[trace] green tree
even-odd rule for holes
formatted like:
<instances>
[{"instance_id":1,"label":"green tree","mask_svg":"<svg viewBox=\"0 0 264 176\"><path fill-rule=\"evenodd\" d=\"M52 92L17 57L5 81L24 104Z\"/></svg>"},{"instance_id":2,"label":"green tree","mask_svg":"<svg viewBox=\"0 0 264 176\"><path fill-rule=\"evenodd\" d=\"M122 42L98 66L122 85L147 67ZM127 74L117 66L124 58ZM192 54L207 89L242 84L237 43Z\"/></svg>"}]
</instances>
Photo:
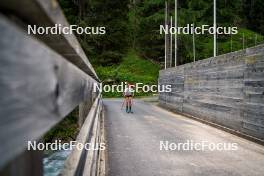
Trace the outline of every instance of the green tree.
<instances>
[{"instance_id":1,"label":"green tree","mask_svg":"<svg viewBox=\"0 0 264 176\"><path fill-rule=\"evenodd\" d=\"M245 14L246 18L246 25L249 29L253 30L262 34L264 34L264 10L263 12L264 5L264 1L262 0L243 0L243 10Z\"/></svg>"},{"instance_id":2,"label":"green tree","mask_svg":"<svg viewBox=\"0 0 264 176\"><path fill-rule=\"evenodd\" d=\"M80 6L78 4L74 4L72 0L60 0L67 17L72 24L77 24L84 27L90 26L97 27L106 27L106 35L79 35L78 37L86 53L94 64L101 65L108 65L115 64L120 62L123 55L127 50L128 46L128 8L129 0L98 0L88 1L85 9L83 8L77 8ZM82 15L80 15L80 9L82 9ZM73 15L75 18L71 19Z\"/></svg>"}]
</instances>

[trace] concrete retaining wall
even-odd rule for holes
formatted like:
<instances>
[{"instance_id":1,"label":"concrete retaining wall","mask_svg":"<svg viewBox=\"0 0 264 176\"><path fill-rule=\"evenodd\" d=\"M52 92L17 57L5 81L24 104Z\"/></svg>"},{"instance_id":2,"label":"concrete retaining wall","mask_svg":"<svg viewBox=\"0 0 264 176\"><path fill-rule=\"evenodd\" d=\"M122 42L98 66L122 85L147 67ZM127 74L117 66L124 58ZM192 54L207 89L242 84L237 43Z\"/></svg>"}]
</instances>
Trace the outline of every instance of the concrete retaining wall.
<instances>
[{"instance_id":1,"label":"concrete retaining wall","mask_svg":"<svg viewBox=\"0 0 264 176\"><path fill-rule=\"evenodd\" d=\"M230 128L263 140L264 138L264 45L260 45L255 47L203 60L199 61L160 71L159 84L172 84L172 92L168 93L160 93L159 98L160 105L173 110L184 113Z\"/></svg>"}]
</instances>

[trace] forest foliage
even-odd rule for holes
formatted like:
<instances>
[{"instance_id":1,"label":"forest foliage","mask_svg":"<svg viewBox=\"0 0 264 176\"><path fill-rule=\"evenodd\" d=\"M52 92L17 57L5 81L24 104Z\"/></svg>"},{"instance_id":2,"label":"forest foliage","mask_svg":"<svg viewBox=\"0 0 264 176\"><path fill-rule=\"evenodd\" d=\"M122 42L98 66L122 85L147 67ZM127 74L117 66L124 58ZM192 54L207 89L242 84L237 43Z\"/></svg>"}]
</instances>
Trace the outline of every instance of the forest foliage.
<instances>
[{"instance_id":1,"label":"forest foliage","mask_svg":"<svg viewBox=\"0 0 264 176\"><path fill-rule=\"evenodd\" d=\"M107 30L106 35L79 35L78 37L86 53L93 64L103 66L109 66L120 63L128 51L132 49L141 57L162 63L164 59L164 35L159 34L159 26L164 24L164 16L165 0L82 0L78 1L68 0L59 0L68 20L72 24L77 24L81 26L105 26ZM263 13L264 4L264 0L217 0L217 26L237 26L240 32L235 35L219 35L217 41L217 51L218 55L241 49L243 48L242 40L244 35L244 48L249 47L263 42L264 26L264 11ZM182 26L193 23L197 26L204 24L213 25L213 0L178 0L178 26ZM196 49L196 59L204 59L212 56L213 52L213 35L206 34L206 35L195 35ZM183 64L192 61L193 56L192 39L192 35L178 35L178 52L179 64ZM168 0L170 7L170 15L174 17L174 0Z\"/></svg>"}]
</instances>

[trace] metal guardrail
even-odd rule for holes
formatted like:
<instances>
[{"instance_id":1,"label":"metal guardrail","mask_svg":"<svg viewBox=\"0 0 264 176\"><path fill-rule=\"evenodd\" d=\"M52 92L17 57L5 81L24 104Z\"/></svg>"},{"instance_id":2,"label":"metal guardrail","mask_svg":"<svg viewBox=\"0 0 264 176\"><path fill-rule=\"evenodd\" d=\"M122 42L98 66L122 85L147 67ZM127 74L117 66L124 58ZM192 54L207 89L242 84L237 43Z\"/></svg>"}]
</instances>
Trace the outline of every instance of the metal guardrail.
<instances>
[{"instance_id":1,"label":"metal guardrail","mask_svg":"<svg viewBox=\"0 0 264 176\"><path fill-rule=\"evenodd\" d=\"M39 141L48 130L58 123L78 105L80 113L79 120L79 126L84 123L77 140L82 141L89 141L100 142L100 118L102 114L102 104L100 95L92 92L93 84L99 81L97 76L74 35L66 35L30 36L25 31L26 24L35 24L43 26L53 25L57 23L68 25L56 1L40 0L27 0L23 1L13 0L9 1L3 0L0 4L0 85L0 139L1 143L0 148L0 175L42 175L42 154L38 151L26 151L27 141ZM98 168L96 158L98 158L99 152L81 151L78 155L75 149L67 161L67 167L63 170L64 175L76 175L76 173L97 173L94 168ZM79 162L72 165L75 160ZM94 101L95 96L99 97Z\"/></svg>"}]
</instances>

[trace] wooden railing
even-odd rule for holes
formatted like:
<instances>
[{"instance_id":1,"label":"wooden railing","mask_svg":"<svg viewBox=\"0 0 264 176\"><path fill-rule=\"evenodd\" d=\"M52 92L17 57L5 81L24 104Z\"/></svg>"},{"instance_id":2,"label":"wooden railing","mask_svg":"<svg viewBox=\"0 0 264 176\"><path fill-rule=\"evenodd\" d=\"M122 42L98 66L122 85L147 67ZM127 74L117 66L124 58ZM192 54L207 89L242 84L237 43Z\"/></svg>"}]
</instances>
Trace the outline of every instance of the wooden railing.
<instances>
[{"instance_id":1,"label":"wooden railing","mask_svg":"<svg viewBox=\"0 0 264 176\"><path fill-rule=\"evenodd\" d=\"M100 173L100 158L102 158L102 154L100 149L96 146L99 150L96 149L86 150L85 149L81 150L75 148L66 161L65 164L64 170L62 171L62 175L88 175L86 176L93 175L105 175L102 173ZM102 103L101 99L99 95L95 101L88 115L78 136L76 142L83 144L98 144L99 146L105 142L100 140L104 139L103 138L102 130L99 130L102 128L100 120L104 120L101 118L103 114L102 107Z\"/></svg>"},{"instance_id":2,"label":"wooden railing","mask_svg":"<svg viewBox=\"0 0 264 176\"><path fill-rule=\"evenodd\" d=\"M97 92L93 92L93 84L100 82L94 70L74 35L40 35L33 36L26 33L27 25L52 26L57 23L68 27L68 24L59 6L55 0L1 0L0 5L0 106L0 175L43 175L42 152L38 151L26 151L27 141L41 141L42 136L74 109L79 105L79 125L82 127L78 136L77 141L84 142L100 142L102 136L100 131L101 127L102 107L101 95ZM63 175L98 175L99 161L100 151L79 151L73 150L73 151L66 163Z\"/></svg>"}]
</instances>

